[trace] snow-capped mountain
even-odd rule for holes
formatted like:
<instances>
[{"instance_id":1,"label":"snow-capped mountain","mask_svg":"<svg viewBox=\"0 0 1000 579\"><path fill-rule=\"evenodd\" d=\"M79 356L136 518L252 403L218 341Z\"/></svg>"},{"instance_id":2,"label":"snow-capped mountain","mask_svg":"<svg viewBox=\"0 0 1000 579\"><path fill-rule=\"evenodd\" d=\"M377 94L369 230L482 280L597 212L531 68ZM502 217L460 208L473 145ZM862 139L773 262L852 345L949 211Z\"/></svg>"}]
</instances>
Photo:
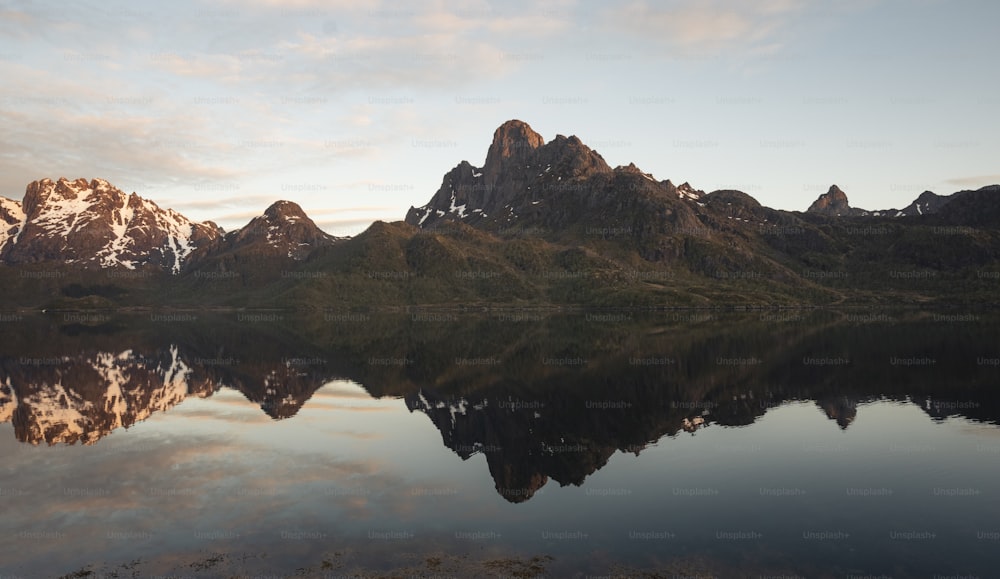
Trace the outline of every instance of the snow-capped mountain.
<instances>
[{"instance_id":1,"label":"snow-capped mountain","mask_svg":"<svg viewBox=\"0 0 1000 579\"><path fill-rule=\"evenodd\" d=\"M297 204L289 201L278 201L244 227L227 234L213 222L197 223L171 209L165 209L135 193L127 194L101 179L71 181L62 177L57 181L45 179L29 184L22 202L0 197L0 263L12 265L52 262L82 269L115 269L161 271L177 275L191 265L220 254L248 254L302 261L313 249L331 244L338 240L319 229Z\"/></svg>"},{"instance_id":2,"label":"snow-capped mountain","mask_svg":"<svg viewBox=\"0 0 1000 579\"><path fill-rule=\"evenodd\" d=\"M46 179L29 183L22 203L6 199L0 202L3 231L0 235L0 260L8 264L18 264L59 261L85 268L122 268L131 270L155 268L178 274L187 259L197 248L210 244L222 236L222 231L212 223L195 223L173 210L164 209L134 193L127 194L101 179L71 181L62 177L57 181Z\"/></svg>"}]
</instances>

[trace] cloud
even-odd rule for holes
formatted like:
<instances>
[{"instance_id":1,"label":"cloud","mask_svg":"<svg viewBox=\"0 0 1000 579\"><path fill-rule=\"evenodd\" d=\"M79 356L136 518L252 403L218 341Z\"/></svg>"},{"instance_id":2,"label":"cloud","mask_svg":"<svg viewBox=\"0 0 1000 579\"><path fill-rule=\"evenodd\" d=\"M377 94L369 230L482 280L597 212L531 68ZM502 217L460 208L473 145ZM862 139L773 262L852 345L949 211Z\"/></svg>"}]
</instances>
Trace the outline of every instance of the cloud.
<instances>
[{"instance_id":1,"label":"cloud","mask_svg":"<svg viewBox=\"0 0 1000 579\"><path fill-rule=\"evenodd\" d=\"M231 213L220 216L216 219L220 222L232 222L237 221L242 222L246 222L254 218L259 216L263 213L264 209L259 210L261 211L244 211L235 213Z\"/></svg>"},{"instance_id":2,"label":"cloud","mask_svg":"<svg viewBox=\"0 0 1000 579\"><path fill-rule=\"evenodd\" d=\"M463 86L481 78L492 78L512 72L517 67L512 60L500 58L503 52L499 46L475 37L451 31L420 31L400 36L357 36L348 38L319 36L302 31L298 38L285 43L282 49L301 58L311 60L310 71L306 76L314 81L313 90L327 94L353 89L372 91L384 91L388 89L399 92L421 88L443 88ZM369 104L384 106L417 104L415 100L404 96L390 97L375 94L369 96Z\"/></svg>"},{"instance_id":3,"label":"cloud","mask_svg":"<svg viewBox=\"0 0 1000 579\"><path fill-rule=\"evenodd\" d=\"M261 7L285 11L292 10L325 10L372 11L376 9L383 3L379 0L225 0L225 3L236 5L242 8L249 7Z\"/></svg>"},{"instance_id":4,"label":"cloud","mask_svg":"<svg viewBox=\"0 0 1000 579\"><path fill-rule=\"evenodd\" d=\"M57 70L37 69L18 63L1 63L0 71L6 80L0 88L0 122L6 129L0 133L0 187L5 191L21 189L32 180L53 174L104 178L121 187L144 190L165 182L188 181L194 183L232 179L239 171L225 160L235 145L220 138L223 134L205 130L218 126L220 119L211 115L211 111L176 102L165 96L139 90L122 78L103 74L92 79L63 74Z\"/></svg>"},{"instance_id":5,"label":"cloud","mask_svg":"<svg viewBox=\"0 0 1000 579\"><path fill-rule=\"evenodd\" d=\"M18 10L8 9L2 9L0 12L0 34L11 36L21 36L26 35L25 29L37 24L37 18L26 12Z\"/></svg>"},{"instance_id":6,"label":"cloud","mask_svg":"<svg viewBox=\"0 0 1000 579\"><path fill-rule=\"evenodd\" d=\"M5 191L22 189L27 182L47 176L102 177L123 188L137 190L154 189L158 183L187 179L191 184L231 179L236 175L235 169L213 162L212 147L208 147L205 154L196 157L187 153L190 149L157 146L157 140L176 128L171 119L128 115L116 117L79 114L64 110L52 111L46 116L8 110L0 112L0 123L7 128L0 136L0 185ZM176 140L183 141L188 138L175 132Z\"/></svg>"},{"instance_id":7,"label":"cloud","mask_svg":"<svg viewBox=\"0 0 1000 579\"><path fill-rule=\"evenodd\" d=\"M310 216L349 213L370 213L372 212L381 213L395 209L387 206L359 206L357 207L325 208L310 209L308 212Z\"/></svg>"},{"instance_id":8,"label":"cloud","mask_svg":"<svg viewBox=\"0 0 1000 579\"><path fill-rule=\"evenodd\" d=\"M152 66L174 75L188 77L197 77L209 79L230 79L237 78L242 70L240 58L230 55L213 55L209 54L193 55L185 55L168 53L161 55L152 55L149 59Z\"/></svg>"},{"instance_id":9,"label":"cloud","mask_svg":"<svg viewBox=\"0 0 1000 579\"><path fill-rule=\"evenodd\" d=\"M761 50L773 54L781 45L774 40L789 23L792 17L802 9L802 2L795 0L767 0L763 2L748 3L731 0L686 1L666 6L646 0L636 0L622 6L617 6L606 16L621 29L634 33L639 38L647 38L668 45L677 57L702 57L715 56L728 51L738 54Z\"/></svg>"},{"instance_id":10,"label":"cloud","mask_svg":"<svg viewBox=\"0 0 1000 579\"><path fill-rule=\"evenodd\" d=\"M185 552L192 557L206 545L192 536L197 531L250 530L249 535L274 531L276 525L312 520L320 506L329 524L342 512L364 518L374 515L391 516L403 501L403 490L413 484L390 464L377 458L351 458L270 444L259 445L235 435L245 429L242 425L218 424L209 435L195 429L180 436L150 437L151 428L136 429L108 439L91 448L67 449L72 460L54 469L36 469L38 452L6 452L7 466L20 473L13 487L25 496L4 502L5 530L11 530L8 539L18 546L3 559L6 566L35 570L36 575L54 576L54 568L78 568L81 564L118 557L124 548L154 544L139 540L115 540L110 533L146 533L158 543L170 538L170 552ZM38 539L18 539L13 532L21 530L46 534ZM135 440L137 451L120 442L127 439ZM163 550L154 548L149 554L153 558ZM274 472L286 473L276 480ZM110 473L129 473L121 477Z\"/></svg>"},{"instance_id":11,"label":"cloud","mask_svg":"<svg viewBox=\"0 0 1000 579\"><path fill-rule=\"evenodd\" d=\"M413 20L415 25L422 30L470 35L479 35L485 33L530 37L549 34L556 34L572 28L573 13L565 6L548 6L544 4L527 6L506 6L507 11L498 11L487 3L473 2L466 2L464 6L454 2L437 2L432 5L425 4L428 8L425 12L415 15Z\"/></svg>"},{"instance_id":12,"label":"cloud","mask_svg":"<svg viewBox=\"0 0 1000 579\"><path fill-rule=\"evenodd\" d=\"M945 183L952 185L967 187L980 187L1000 183L1000 174L992 174L990 175L984 175L964 177L953 178L945 180Z\"/></svg>"},{"instance_id":13,"label":"cloud","mask_svg":"<svg viewBox=\"0 0 1000 579\"><path fill-rule=\"evenodd\" d=\"M381 220L389 222L402 220L404 215L396 215L389 213L383 215L366 218L315 220L317 226L325 231L343 232L348 231L354 232L365 229L377 220Z\"/></svg>"},{"instance_id":14,"label":"cloud","mask_svg":"<svg viewBox=\"0 0 1000 579\"><path fill-rule=\"evenodd\" d=\"M339 381L333 381L326 384L315 392L310 402L333 404L337 404L344 400L354 400L372 403L373 397L359 385L353 382Z\"/></svg>"},{"instance_id":15,"label":"cloud","mask_svg":"<svg viewBox=\"0 0 1000 579\"><path fill-rule=\"evenodd\" d=\"M387 151L442 134L445 129L437 119L416 112L426 105L427 91L453 90L515 71L523 63L502 57L504 44L559 33L571 20L570 2L555 2L540 8L513 6L498 12L487 1L435 2L399 9L378 2L254 0L171 9L147 7L142 13L125 6L107 6L95 11L44 4L0 8L0 35L25 39L0 52L1 99L0 192L13 197L28 182L51 174L100 177L157 201L198 193L198 199L168 206L227 210L228 201L205 199L220 195L229 198L262 178L323 172L383 157ZM103 25L106 17L124 32L120 35L103 35L81 44L79 34ZM151 22L170 30L170 35L156 34Z\"/></svg>"},{"instance_id":16,"label":"cloud","mask_svg":"<svg viewBox=\"0 0 1000 579\"><path fill-rule=\"evenodd\" d=\"M269 194L261 194L257 195L247 195L212 198L206 198L194 200L176 198L158 199L156 203L175 208L181 208L201 210L217 210L235 207L245 207L249 205L259 205L263 208L274 202L274 196ZM238 214L242 217L243 214Z\"/></svg>"}]
</instances>

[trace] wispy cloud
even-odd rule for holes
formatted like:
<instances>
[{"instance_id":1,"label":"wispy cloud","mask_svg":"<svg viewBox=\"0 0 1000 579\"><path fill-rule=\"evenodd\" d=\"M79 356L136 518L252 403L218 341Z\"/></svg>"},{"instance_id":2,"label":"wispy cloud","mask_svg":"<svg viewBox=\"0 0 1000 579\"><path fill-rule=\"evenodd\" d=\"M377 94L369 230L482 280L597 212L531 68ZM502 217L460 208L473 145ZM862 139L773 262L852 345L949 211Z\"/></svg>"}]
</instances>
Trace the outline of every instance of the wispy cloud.
<instances>
[{"instance_id":1,"label":"wispy cloud","mask_svg":"<svg viewBox=\"0 0 1000 579\"><path fill-rule=\"evenodd\" d=\"M321 229L336 235L339 232L353 231L366 228L374 222L379 219L386 221L397 221L402 219L404 215L396 215L387 212L384 215L368 218L338 219L314 220L317 226Z\"/></svg>"},{"instance_id":2,"label":"wispy cloud","mask_svg":"<svg viewBox=\"0 0 1000 579\"><path fill-rule=\"evenodd\" d=\"M378 160L386 150L436 135L441 126L415 110L425 104L417 91L452 89L515 71L520 63L500 58L504 41L566 28L565 14L496 13L484 2L434 2L402 9L380 3L254 0L250 2L188 7L192 14L155 8L153 14L130 11L108 16L130 41L111 34L82 45L74 35L60 35L43 44L29 34L24 48L38 62L0 62L5 106L0 116L6 129L0 136L0 191L14 197L30 181L52 173L105 177L120 186L148 192L191 190L216 193L249 189L252 181L277 174L323 170L364 159ZM15 35L21 29L35 27L88 30L94 23L86 10L61 10L43 3L29 9L6 10L0 34ZM155 21L173 30L169 37L153 34L149 23ZM224 206L225 202L196 200L192 207Z\"/></svg>"},{"instance_id":3,"label":"wispy cloud","mask_svg":"<svg viewBox=\"0 0 1000 579\"><path fill-rule=\"evenodd\" d=\"M188 55L167 53L160 55L151 55L148 60L151 66L177 76L224 80L237 79L242 69L240 60L237 56L210 54Z\"/></svg>"},{"instance_id":4,"label":"wispy cloud","mask_svg":"<svg viewBox=\"0 0 1000 579\"><path fill-rule=\"evenodd\" d=\"M945 183L958 186L967 187L979 187L996 184L1000 184L1000 174L989 174L987 175L983 175L953 178L945 180Z\"/></svg>"},{"instance_id":5,"label":"wispy cloud","mask_svg":"<svg viewBox=\"0 0 1000 579\"><path fill-rule=\"evenodd\" d=\"M777 35L791 22L791 17L802 10L802 2L798 0L768 0L750 3L733 0L686 0L681 2L665 3L636 0L609 10L608 17L621 28L634 32L640 37L667 45L677 57L703 57L716 56L727 51L743 54L749 51L773 52L781 45Z\"/></svg>"},{"instance_id":6,"label":"wispy cloud","mask_svg":"<svg viewBox=\"0 0 1000 579\"><path fill-rule=\"evenodd\" d=\"M309 212L311 216L326 215L332 215L348 213L378 213L387 211L393 209L393 208L385 206L359 206L357 207L325 208L311 209Z\"/></svg>"},{"instance_id":7,"label":"wispy cloud","mask_svg":"<svg viewBox=\"0 0 1000 579\"><path fill-rule=\"evenodd\" d=\"M177 198L172 198L158 199L157 202L183 208L200 210L217 211L237 207L258 206L265 207L274 201L274 196L270 194L258 194L256 195L247 195L197 199L197 200Z\"/></svg>"}]
</instances>

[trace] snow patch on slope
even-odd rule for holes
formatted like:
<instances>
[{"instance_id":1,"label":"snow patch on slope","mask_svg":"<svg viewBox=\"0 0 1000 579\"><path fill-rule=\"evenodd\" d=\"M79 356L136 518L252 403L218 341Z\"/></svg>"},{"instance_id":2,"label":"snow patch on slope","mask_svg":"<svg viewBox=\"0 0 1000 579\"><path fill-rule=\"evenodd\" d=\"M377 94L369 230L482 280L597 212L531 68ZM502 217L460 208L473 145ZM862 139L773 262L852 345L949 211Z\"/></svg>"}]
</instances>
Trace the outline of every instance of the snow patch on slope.
<instances>
[{"instance_id":1,"label":"snow patch on slope","mask_svg":"<svg viewBox=\"0 0 1000 579\"><path fill-rule=\"evenodd\" d=\"M131 270L135 270L136 264L128 260L124 260L120 257L126 250L133 240L127 236L129 226L134 218L134 210L122 199L116 199L122 202L121 206L115 208L112 214L112 238L110 242L97 256L102 267L109 268L119 265Z\"/></svg>"},{"instance_id":2,"label":"snow patch on slope","mask_svg":"<svg viewBox=\"0 0 1000 579\"><path fill-rule=\"evenodd\" d=\"M75 440L82 438L86 440L85 434L90 421L84 413L92 409L93 405L71 390L67 390L59 381L53 384L46 384L38 391L25 398L21 403L29 408L30 420L31 440L47 440L53 442Z\"/></svg>"},{"instance_id":3,"label":"snow patch on slope","mask_svg":"<svg viewBox=\"0 0 1000 579\"><path fill-rule=\"evenodd\" d=\"M15 393L9 375L4 382L0 384L0 423L4 423L10 421L18 404L17 398Z\"/></svg>"},{"instance_id":4,"label":"snow patch on slope","mask_svg":"<svg viewBox=\"0 0 1000 579\"><path fill-rule=\"evenodd\" d=\"M64 196L56 191L56 184L50 184L42 210L38 216L32 221L33 225L40 227L50 234L65 236L76 230L79 226L89 222L92 216L87 214L92 204L86 200L94 190L89 188L83 189L75 189L71 183L62 180L73 193L73 197Z\"/></svg>"},{"instance_id":5,"label":"snow patch on slope","mask_svg":"<svg viewBox=\"0 0 1000 579\"><path fill-rule=\"evenodd\" d=\"M688 183L684 183L677 187L677 194L679 198L694 201L698 201L701 199L701 195L692 187Z\"/></svg>"},{"instance_id":6,"label":"snow patch on slope","mask_svg":"<svg viewBox=\"0 0 1000 579\"><path fill-rule=\"evenodd\" d=\"M457 214L459 218L464 218L466 215L466 210L467 204L457 205L456 202L456 193L452 191L450 206L448 212L453 214Z\"/></svg>"},{"instance_id":7,"label":"snow patch on slope","mask_svg":"<svg viewBox=\"0 0 1000 579\"><path fill-rule=\"evenodd\" d=\"M0 197L0 213L6 213L15 223L8 223L6 219L0 221L0 251L9 240L12 244L16 243L20 233L23 229L26 217L20 202L2 197Z\"/></svg>"}]
</instances>

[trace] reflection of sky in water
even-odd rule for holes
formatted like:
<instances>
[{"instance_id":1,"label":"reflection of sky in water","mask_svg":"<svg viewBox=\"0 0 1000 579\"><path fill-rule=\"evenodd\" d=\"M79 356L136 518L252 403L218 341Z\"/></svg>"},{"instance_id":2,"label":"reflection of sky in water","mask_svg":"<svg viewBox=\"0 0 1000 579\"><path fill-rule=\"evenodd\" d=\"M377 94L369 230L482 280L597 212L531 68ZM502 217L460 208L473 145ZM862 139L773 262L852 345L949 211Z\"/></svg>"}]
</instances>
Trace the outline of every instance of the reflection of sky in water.
<instances>
[{"instance_id":1,"label":"reflection of sky in water","mask_svg":"<svg viewBox=\"0 0 1000 579\"><path fill-rule=\"evenodd\" d=\"M315 562L334 549L459 550L510 548L521 553L584 556L595 564L614 559L653 564L678 554L703 553L732 562L769 561L777 567L811 561L816 569L893 573L890 557L907 561L894 571L899 577L920 568L928 573L986 572L998 541L977 539L977 532L998 531L999 429L954 418L935 423L915 405L895 402L862 403L850 428L843 431L813 403L792 403L773 409L751 426L731 428L716 425L662 440L639 455L617 453L580 488L549 483L525 504L510 504L497 494L482 454L463 461L441 443L441 435L424 415L408 412L402 399L373 399L353 383L333 382L319 390L293 419L272 421L237 391L224 389L208 399L192 399L88 447L35 447L15 441L10 424L0 425L0 502L2 506L0 572L32 576L64 573L90 563L159 559L168 564L167 553L267 552L267 565L286 570ZM369 540L369 532L413 532L413 540ZM890 532L933 532L934 539L891 539ZM474 541L456 537L456 532L479 533L490 538ZM727 534L760 534L757 539L736 539ZM637 538L648 531L668 538ZM565 538L579 532L588 535L582 540Z\"/></svg>"}]
</instances>

